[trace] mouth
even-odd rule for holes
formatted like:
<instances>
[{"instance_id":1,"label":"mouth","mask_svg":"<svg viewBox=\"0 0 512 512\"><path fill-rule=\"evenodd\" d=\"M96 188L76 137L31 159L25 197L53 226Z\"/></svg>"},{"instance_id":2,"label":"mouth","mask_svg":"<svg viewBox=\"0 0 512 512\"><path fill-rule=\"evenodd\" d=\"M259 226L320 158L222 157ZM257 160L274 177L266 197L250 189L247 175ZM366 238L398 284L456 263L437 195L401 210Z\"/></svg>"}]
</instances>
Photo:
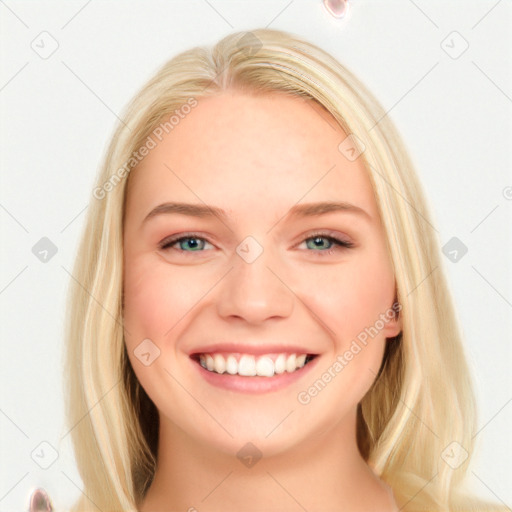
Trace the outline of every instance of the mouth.
<instances>
[{"instance_id":1,"label":"mouth","mask_svg":"<svg viewBox=\"0 0 512 512\"><path fill-rule=\"evenodd\" d=\"M306 366L318 356L318 354L300 353L270 353L257 355L237 352L202 352L189 355L191 359L201 366L203 369L214 374L229 376L235 376L252 378L256 377L273 378L277 375L298 373Z\"/></svg>"}]
</instances>

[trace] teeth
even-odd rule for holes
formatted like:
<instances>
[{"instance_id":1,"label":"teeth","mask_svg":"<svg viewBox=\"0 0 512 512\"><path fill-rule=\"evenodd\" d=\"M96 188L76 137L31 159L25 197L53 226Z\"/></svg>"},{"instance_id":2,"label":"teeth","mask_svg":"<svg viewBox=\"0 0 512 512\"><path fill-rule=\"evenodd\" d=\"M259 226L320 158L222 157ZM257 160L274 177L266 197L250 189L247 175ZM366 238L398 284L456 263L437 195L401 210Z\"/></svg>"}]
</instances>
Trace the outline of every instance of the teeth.
<instances>
[{"instance_id":1,"label":"teeth","mask_svg":"<svg viewBox=\"0 0 512 512\"><path fill-rule=\"evenodd\" d=\"M227 372L232 375L237 374L238 370L238 363L235 357L233 356L228 356L226 364Z\"/></svg>"},{"instance_id":2,"label":"teeth","mask_svg":"<svg viewBox=\"0 0 512 512\"><path fill-rule=\"evenodd\" d=\"M258 376L272 377L275 371L274 367L274 363L270 357L263 356L259 358L256 364L256 372Z\"/></svg>"},{"instance_id":3,"label":"teeth","mask_svg":"<svg viewBox=\"0 0 512 512\"><path fill-rule=\"evenodd\" d=\"M210 371L221 374L226 373L233 375L237 374L243 376L258 376L271 377L275 374L283 374L285 371L291 373L305 366L307 354L280 354L273 360L270 356L264 355L257 358L253 355L243 354L238 361L234 355L228 355L227 358L220 354L201 354L199 358L201 366Z\"/></svg>"},{"instance_id":4,"label":"teeth","mask_svg":"<svg viewBox=\"0 0 512 512\"><path fill-rule=\"evenodd\" d=\"M295 354L291 354L286 361L286 371L290 373L294 371L296 367L296 356Z\"/></svg>"},{"instance_id":5,"label":"teeth","mask_svg":"<svg viewBox=\"0 0 512 512\"><path fill-rule=\"evenodd\" d=\"M226 370L226 362L224 358L219 354L216 354L213 359L214 359L214 368L213 368L216 372L221 374L225 372Z\"/></svg>"},{"instance_id":6,"label":"teeth","mask_svg":"<svg viewBox=\"0 0 512 512\"><path fill-rule=\"evenodd\" d=\"M284 354L280 354L277 358L274 364L275 368L275 373L278 374L283 374L286 369L286 355Z\"/></svg>"},{"instance_id":7,"label":"teeth","mask_svg":"<svg viewBox=\"0 0 512 512\"><path fill-rule=\"evenodd\" d=\"M256 376L256 362L254 356L244 355L240 359L238 366L238 374L244 376Z\"/></svg>"},{"instance_id":8,"label":"teeth","mask_svg":"<svg viewBox=\"0 0 512 512\"><path fill-rule=\"evenodd\" d=\"M302 354L302 355L298 356L297 355L296 362L297 367L301 367L304 366L306 359L306 354Z\"/></svg>"}]
</instances>

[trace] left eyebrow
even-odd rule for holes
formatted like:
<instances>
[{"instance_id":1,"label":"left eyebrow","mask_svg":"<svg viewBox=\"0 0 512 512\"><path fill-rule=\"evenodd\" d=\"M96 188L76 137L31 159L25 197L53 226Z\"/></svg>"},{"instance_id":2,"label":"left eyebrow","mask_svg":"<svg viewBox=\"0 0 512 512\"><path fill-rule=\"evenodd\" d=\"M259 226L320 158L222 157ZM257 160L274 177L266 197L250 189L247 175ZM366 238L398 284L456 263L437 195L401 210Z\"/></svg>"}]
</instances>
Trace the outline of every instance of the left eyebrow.
<instances>
[{"instance_id":1,"label":"left eyebrow","mask_svg":"<svg viewBox=\"0 0 512 512\"><path fill-rule=\"evenodd\" d=\"M371 222L372 218L367 211L357 206L347 202L319 202L315 203L305 203L296 205L289 210L287 216L298 217L305 217L322 215L334 212L343 212L354 213L360 215L367 220Z\"/></svg>"},{"instance_id":2,"label":"left eyebrow","mask_svg":"<svg viewBox=\"0 0 512 512\"><path fill-rule=\"evenodd\" d=\"M227 222L228 218L226 211L218 207L202 204L198 204L175 202L168 202L159 205L150 211L142 222L144 223L153 217L163 214L177 214L200 218L217 217ZM357 214L369 221L373 218L363 209L350 203L344 202L317 202L315 203L308 203L298 204L292 207L284 217L309 217L318 216L334 212L345 212Z\"/></svg>"}]
</instances>

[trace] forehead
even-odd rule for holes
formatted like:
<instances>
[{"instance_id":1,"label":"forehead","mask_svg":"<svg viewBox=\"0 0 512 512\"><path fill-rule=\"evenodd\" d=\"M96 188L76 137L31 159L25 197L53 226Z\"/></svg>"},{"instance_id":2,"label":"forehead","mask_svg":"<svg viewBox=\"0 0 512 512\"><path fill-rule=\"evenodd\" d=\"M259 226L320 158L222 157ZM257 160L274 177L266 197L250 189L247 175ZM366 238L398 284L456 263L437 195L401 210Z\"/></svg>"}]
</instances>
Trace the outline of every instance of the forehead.
<instances>
[{"instance_id":1,"label":"forehead","mask_svg":"<svg viewBox=\"0 0 512 512\"><path fill-rule=\"evenodd\" d=\"M228 91L218 95L198 99L198 104L163 137L131 174L129 180L129 193L141 208L149 209L157 203L172 200L199 200L228 209L240 207L259 209L271 205L290 206L300 201L333 200L348 200L373 213L376 207L370 182L361 157L350 162L337 147L348 136L328 112L316 102L280 93L254 95L236 91Z\"/></svg>"}]
</instances>

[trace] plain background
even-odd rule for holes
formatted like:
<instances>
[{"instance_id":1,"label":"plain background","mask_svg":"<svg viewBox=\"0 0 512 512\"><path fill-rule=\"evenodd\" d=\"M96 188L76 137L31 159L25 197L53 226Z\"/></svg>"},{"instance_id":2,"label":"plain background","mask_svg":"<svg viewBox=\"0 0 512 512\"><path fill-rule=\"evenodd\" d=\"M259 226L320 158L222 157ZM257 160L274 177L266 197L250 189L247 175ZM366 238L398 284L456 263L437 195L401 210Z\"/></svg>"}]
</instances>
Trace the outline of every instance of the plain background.
<instances>
[{"instance_id":1,"label":"plain background","mask_svg":"<svg viewBox=\"0 0 512 512\"><path fill-rule=\"evenodd\" d=\"M165 61L190 46L209 45L231 32L266 27L286 30L310 40L333 54L367 84L395 122L411 154L428 197L441 246L456 236L469 251L455 263L442 257L455 300L478 393L480 410L477 450L468 480L474 493L512 506L512 432L511 333L512 304L511 251L512 219L511 130L512 107L511 50L512 7L508 1L385 0L353 0L349 16L340 21L328 14L320 0L251 1L201 0L154 2L81 1L35 2L0 0L1 46L0 90L2 184L0 202L2 241L0 292L2 337L0 423L0 512L27 509L30 492L38 485L48 490L57 508L71 503L80 494L81 482L75 466L69 436L60 439L65 434L61 376L65 295L96 173L120 112L129 100ZM57 253L46 262L39 261L31 249L45 236L57 247ZM42 442L52 444L58 457L46 470L39 466L52 462L52 448Z\"/></svg>"}]
</instances>

